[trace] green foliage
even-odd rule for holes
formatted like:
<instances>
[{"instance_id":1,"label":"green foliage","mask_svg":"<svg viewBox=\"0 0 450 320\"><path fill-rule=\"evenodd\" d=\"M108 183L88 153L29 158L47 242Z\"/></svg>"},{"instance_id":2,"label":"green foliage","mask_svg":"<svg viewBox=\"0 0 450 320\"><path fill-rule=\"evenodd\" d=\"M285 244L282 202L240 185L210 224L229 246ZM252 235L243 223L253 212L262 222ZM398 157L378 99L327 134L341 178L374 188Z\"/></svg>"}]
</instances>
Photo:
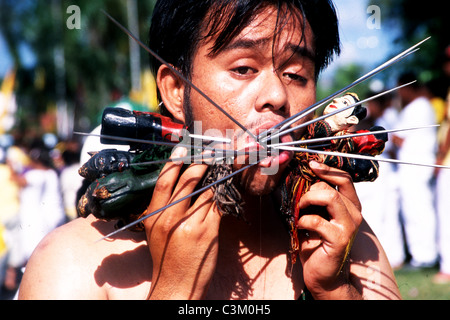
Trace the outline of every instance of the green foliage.
<instances>
[{"instance_id":1,"label":"green foliage","mask_svg":"<svg viewBox=\"0 0 450 320\"><path fill-rule=\"evenodd\" d=\"M367 72L363 66L358 64L350 64L339 67L334 73L334 75L330 82L324 83L319 80L317 88L317 99L320 100L327 97L331 94L337 91L350 84ZM366 81L351 89L350 91L358 94L358 96L362 99L366 97L369 91L368 82ZM320 115L325 107L318 109L316 113Z\"/></svg>"},{"instance_id":2,"label":"green foliage","mask_svg":"<svg viewBox=\"0 0 450 320\"><path fill-rule=\"evenodd\" d=\"M61 95L65 95L70 109L74 110L75 124L82 118L91 120L90 126L94 126L100 110L113 101L115 96L128 94L130 89L129 38L101 13L102 8L127 27L127 0L101 0L97 1L81 0L74 1L64 0L22 0L0 0L0 29L4 37L17 69L17 97L19 105L18 117L22 118L22 124L25 128L30 125L30 119L36 122L37 117L54 105ZM421 80L426 81L441 76L441 66L444 49L449 43L450 20L446 17L447 1L431 0L425 3L418 0L370 0L368 4L378 5L381 10L381 27L387 30L400 28L402 31L392 50L395 54L429 35L433 37L422 46L421 50L390 70L389 74L391 78L400 72L399 68L418 71ZM338 70L331 84L319 85L317 97L322 98L353 81L367 71L363 66L349 65ZM155 0L137 1L138 9L139 37L146 43L150 19ZM78 5L81 13L81 29L67 29L66 22L71 14L66 11L70 5ZM19 48L25 44L29 45L36 57L37 64L31 69L24 65ZM59 51L64 57L64 74L55 68L55 55ZM366 84L362 84L353 90L363 97L367 89ZM141 62L142 68L148 65L147 54L141 50Z\"/></svg>"},{"instance_id":3,"label":"green foliage","mask_svg":"<svg viewBox=\"0 0 450 320\"><path fill-rule=\"evenodd\" d=\"M395 41L396 45L395 49L402 48L406 48L431 35L431 38L421 48L419 52L405 60L402 64L403 69L405 69L416 72L419 76L419 80L428 81L434 78L438 78L442 76L442 65L444 56L445 48L450 45L450 39L448 31L450 30L450 19L448 19L448 2L436 0L425 1L415 0L371 0L370 4L376 5L380 7L382 19L382 27L387 29L394 28L400 29L400 35Z\"/></svg>"},{"instance_id":4,"label":"green foliage","mask_svg":"<svg viewBox=\"0 0 450 320\"><path fill-rule=\"evenodd\" d=\"M75 117L86 117L90 119L96 119L97 114L117 96L129 94L130 88L129 51L129 37L109 20L100 10L104 10L127 27L127 2L119 0L106 0L98 1L80 0L26 1L0 0L0 27L5 38L17 69L17 95L20 109L19 113L25 121L34 118L56 103L59 97L64 96L69 105L75 112ZM138 8L139 36L145 43L155 0L137 1ZM19 53L19 47L24 43L28 44L36 57L37 64L30 69L24 66ZM65 23L72 13L66 9L72 4L80 8L81 20L80 29L69 29ZM64 68L60 71L55 66L58 53L62 54ZM141 54L141 67L148 65L147 54Z\"/></svg>"},{"instance_id":5,"label":"green foliage","mask_svg":"<svg viewBox=\"0 0 450 320\"><path fill-rule=\"evenodd\" d=\"M438 268L434 268L411 270L406 268L395 271L396 280L401 294L404 300L450 300L450 283L444 284L437 284L433 282L434 275L438 272Z\"/></svg>"}]
</instances>

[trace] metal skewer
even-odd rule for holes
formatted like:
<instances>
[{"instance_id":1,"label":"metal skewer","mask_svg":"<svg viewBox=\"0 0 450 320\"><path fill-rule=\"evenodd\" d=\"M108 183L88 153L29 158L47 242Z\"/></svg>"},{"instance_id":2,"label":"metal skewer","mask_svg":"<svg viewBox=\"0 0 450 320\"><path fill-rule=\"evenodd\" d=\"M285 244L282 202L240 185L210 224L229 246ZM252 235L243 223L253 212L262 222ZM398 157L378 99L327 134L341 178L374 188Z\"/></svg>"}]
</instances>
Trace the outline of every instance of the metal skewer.
<instances>
[{"instance_id":1,"label":"metal skewer","mask_svg":"<svg viewBox=\"0 0 450 320\"><path fill-rule=\"evenodd\" d=\"M412 84L417 81L412 81L412 82L398 86L394 88L385 91L371 97L365 99L358 102L342 108L324 115L318 117L294 127L283 130L278 131L274 133L268 137L264 137L262 141L266 142L267 140L275 138L286 134L304 127L319 121L336 114L365 103L380 97L380 96L385 95L391 92Z\"/></svg>"},{"instance_id":2,"label":"metal skewer","mask_svg":"<svg viewBox=\"0 0 450 320\"><path fill-rule=\"evenodd\" d=\"M336 140L355 137L370 135L375 135L383 133L392 133L397 132L414 130L431 128L441 126L438 124L434 124L436 125L432 125L415 127L399 129L393 129L373 131L342 135L338 136L333 136L318 138L308 139L296 141L280 143L276 144L268 145L274 148L282 146L303 145L319 142L327 141Z\"/></svg>"},{"instance_id":3,"label":"metal skewer","mask_svg":"<svg viewBox=\"0 0 450 320\"><path fill-rule=\"evenodd\" d=\"M178 143L173 142L149 140L117 136L101 134L90 133L74 132L74 134L82 135L87 136L93 136L103 138L111 139L128 142L133 142L138 143L159 145L173 147L183 147L189 149L200 149L212 151L215 155L201 154L177 158L178 159L170 159L172 158L129 164L133 166L158 164L169 162L174 162L179 161L184 162L189 160L204 159L214 159L215 162L225 159L230 158L232 159L238 156L248 155L251 156L258 155L262 154L258 151L251 151L227 149L220 149L215 147Z\"/></svg>"},{"instance_id":4,"label":"metal skewer","mask_svg":"<svg viewBox=\"0 0 450 320\"><path fill-rule=\"evenodd\" d=\"M144 143L149 143L151 142L155 144L161 142L164 143L160 145L175 145L178 143L172 142L168 142L152 140L148 140L142 139L132 138L102 134L87 133L79 132L73 132L73 133L78 135L93 136L98 136L104 138L113 139L127 142ZM188 138L192 138L196 140L205 140L209 141L227 143L227 144L231 143L231 139L227 138L209 136L194 134L189 134Z\"/></svg>"},{"instance_id":5,"label":"metal skewer","mask_svg":"<svg viewBox=\"0 0 450 320\"><path fill-rule=\"evenodd\" d=\"M328 151L316 150L298 147L286 146L280 146L275 149L285 150L289 150L297 152L313 153L318 154L336 156L367 160L372 160L376 161L393 163L398 164L413 165L418 166L438 168L445 169L450 169L450 166L439 165L433 164L427 164L412 162L404 161L393 159L378 157L369 156L358 154L345 153L332 151Z\"/></svg>"},{"instance_id":6,"label":"metal skewer","mask_svg":"<svg viewBox=\"0 0 450 320\"><path fill-rule=\"evenodd\" d=\"M190 163L194 162L198 160L206 160L211 159L212 163L216 163L222 160L233 159L237 156L244 155L250 155L248 156L257 155L261 154L257 151L247 151L229 150L225 150L227 151L225 155L219 155L223 152L218 152L215 150L213 150L213 154L199 154L190 156L186 156L177 158L170 158L150 161L146 161L137 163L131 163L130 166L136 166L160 164L164 163L173 162L177 162ZM205 161L201 163L209 163Z\"/></svg>"},{"instance_id":7,"label":"metal skewer","mask_svg":"<svg viewBox=\"0 0 450 320\"><path fill-rule=\"evenodd\" d=\"M187 144L172 142L165 141L149 140L133 138L124 137L111 135L100 134L90 133L77 132L73 132L74 134L86 136L92 136L101 138L112 139L120 141L136 143L149 144L159 145L173 147L181 147L199 149L209 150L213 150L217 152L231 152L227 149L218 149L214 147L208 146L197 145Z\"/></svg>"},{"instance_id":8,"label":"metal skewer","mask_svg":"<svg viewBox=\"0 0 450 320\"><path fill-rule=\"evenodd\" d=\"M325 98L317 102L306 109L301 111L297 114L290 117L279 123L266 131L259 134L258 137L259 138L263 137L270 133L277 128L281 130L288 127L306 115L316 110L330 100L335 98L341 94L349 90L360 83L370 78L394 64L405 58L419 49L416 48L426 41L432 37L428 37L423 40L407 49L379 66L348 85Z\"/></svg>"},{"instance_id":9,"label":"metal skewer","mask_svg":"<svg viewBox=\"0 0 450 320\"><path fill-rule=\"evenodd\" d=\"M150 217L156 214L165 210L170 207L205 191L211 187L215 185L223 182L227 180L237 174L243 171L260 162L261 160L253 164L250 164L240 169L235 171L227 176L220 179L185 196L167 205L132 222L108 234L97 241L98 242L106 239L137 224Z\"/></svg>"},{"instance_id":10,"label":"metal skewer","mask_svg":"<svg viewBox=\"0 0 450 320\"><path fill-rule=\"evenodd\" d=\"M219 110L237 125L243 130L247 133L257 142L257 137L221 107L216 103L199 88L196 86L180 72L151 49L143 43L134 35L126 28L122 25L110 15L103 10L101 11L115 24L123 31L129 36L137 42L140 46L154 57L160 62L166 66L170 69L188 85L190 86L195 90L217 109Z\"/></svg>"}]
</instances>

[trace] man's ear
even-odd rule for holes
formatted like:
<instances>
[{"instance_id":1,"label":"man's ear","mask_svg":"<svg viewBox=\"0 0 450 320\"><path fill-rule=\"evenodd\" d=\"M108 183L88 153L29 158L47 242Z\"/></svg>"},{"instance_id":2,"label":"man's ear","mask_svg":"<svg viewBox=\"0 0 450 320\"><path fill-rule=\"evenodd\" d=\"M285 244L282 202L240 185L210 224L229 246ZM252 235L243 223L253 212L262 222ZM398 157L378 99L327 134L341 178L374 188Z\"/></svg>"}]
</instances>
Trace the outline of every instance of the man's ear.
<instances>
[{"instance_id":1,"label":"man's ear","mask_svg":"<svg viewBox=\"0 0 450 320\"><path fill-rule=\"evenodd\" d=\"M183 80L178 77L170 68L163 64L159 69L157 75L157 85L159 89L162 101L167 110L173 115L174 119L181 121L183 123L185 123L185 118L183 104L185 84Z\"/></svg>"}]
</instances>

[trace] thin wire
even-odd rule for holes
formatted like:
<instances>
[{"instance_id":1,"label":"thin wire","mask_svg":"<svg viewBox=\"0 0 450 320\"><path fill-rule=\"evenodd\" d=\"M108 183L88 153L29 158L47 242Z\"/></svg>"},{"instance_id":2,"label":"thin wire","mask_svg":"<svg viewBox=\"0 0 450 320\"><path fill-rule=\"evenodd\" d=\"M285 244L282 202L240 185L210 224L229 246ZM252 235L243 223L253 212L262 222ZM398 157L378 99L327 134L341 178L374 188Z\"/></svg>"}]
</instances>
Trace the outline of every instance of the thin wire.
<instances>
[{"instance_id":1,"label":"thin wire","mask_svg":"<svg viewBox=\"0 0 450 320\"><path fill-rule=\"evenodd\" d=\"M215 107L219 110L237 125L245 132L249 134L257 142L257 137L244 126L228 113L208 96L200 89L196 86L175 68L142 42L126 28L105 11L103 10L101 11L115 24L123 31L127 34L139 44L142 48L148 52L164 65L165 65L181 78L184 82L190 86L195 90L209 102Z\"/></svg>"},{"instance_id":2,"label":"thin wire","mask_svg":"<svg viewBox=\"0 0 450 320\"><path fill-rule=\"evenodd\" d=\"M227 176L220 179L191 193L191 194L185 196L167 205L132 222L110 233L95 242L99 242L108 238L135 225L156 214L163 211L172 206L176 204L203 192L211 187L215 185L223 182L227 180L237 174L257 164L263 160L258 160L260 161L255 162L235 171Z\"/></svg>"},{"instance_id":3,"label":"thin wire","mask_svg":"<svg viewBox=\"0 0 450 320\"><path fill-rule=\"evenodd\" d=\"M383 133L392 133L397 132L414 130L432 128L441 126L438 124L434 124L436 125L431 125L418 127L414 127L399 129L392 129L372 131L341 135L339 136L331 136L319 138L315 138L282 143L269 145L272 147L286 146L293 145L303 145L315 143L320 142L336 140L362 136L371 135L375 135Z\"/></svg>"},{"instance_id":4,"label":"thin wire","mask_svg":"<svg viewBox=\"0 0 450 320\"><path fill-rule=\"evenodd\" d=\"M333 151L316 150L298 147L284 146L276 147L276 149L285 150L289 150L297 152L312 153L325 155L338 156L357 159L378 161L382 162L386 162L398 164L413 165L417 166L438 168L445 169L450 169L450 166L431 164L418 163L414 162L403 161L395 159L384 158L380 157L367 156L359 154L345 153Z\"/></svg>"},{"instance_id":5,"label":"thin wire","mask_svg":"<svg viewBox=\"0 0 450 320\"><path fill-rule=\"evenodd\" d=\"M367 102L375 99L394 91L412 84L417 81L413 81L408 83L407 83L385 91L378 94L365 99L358 102L321 116L306 122L294 127L283 130L278 131L270 136L262 139L265 143L269 138L273 139L304 127L317 122L326 118L334 115Z\"/></svg>"},{"instance_id":6,"label":"thin wire","mask_svg":"<svg viewBox=\"0 0 450 320\"><path fill-rule=\"evenodd\" d=\"M164 146L175 147L183 147L193 149L197 149L210 150L214 151L218 153L223 153L225 154L233 152L233 153L237 153L240 155L248 154L252 154L252 152L246 151L242 151L226 149L219 149L214 147L208 146L187 144L172 142L165 141L149 140L133 138L124 137L111 135L90 133L74 132L74 134L86 136L91 136L109 139L127 142L147 144L151 144Z\"/></svg>"},{"instance_id":7,"label":"thin wire","mask_svg":"<svg viewBox=\"0 0 450 320\"><path fill-rule=\"evenodd\" d=\"M269 129L263 132L258 135L258 139L272 132L276 128L280 127L280 131L281 130L295 122L299 120L297 119L305 116L305 115L314 111L327 102L332 99L336 97L360 83L372 77L380 72L384 70L393 64L398 62L418 50L417 47L432 37L428 37L423 40L402 52L361 77L350 84L332 94L325 98L317 102L301 112L286 119Z\"/></svg>"}]
</instances>

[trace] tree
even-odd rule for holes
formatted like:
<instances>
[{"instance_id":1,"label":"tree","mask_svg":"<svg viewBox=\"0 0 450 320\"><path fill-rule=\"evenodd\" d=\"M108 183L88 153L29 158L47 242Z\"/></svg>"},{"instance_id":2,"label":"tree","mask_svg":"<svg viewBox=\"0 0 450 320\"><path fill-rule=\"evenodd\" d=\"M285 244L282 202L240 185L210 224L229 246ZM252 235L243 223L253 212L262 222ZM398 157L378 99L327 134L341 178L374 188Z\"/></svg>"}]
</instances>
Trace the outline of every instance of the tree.
<instances>
[{"instance_id":1,"label":"tree","mask_svg":"<svg viewBox=\"0 0 450 320\"><path fill-rule=\"evenodd\" d=\"M103 9L127 27L127 0L112 0L94 1L84 0L70 1L66 0L38 1L26 1L0 0L0 27L8 45L17 69L17 96L22 126L29 126L29 119L35 119L57 104L60 99L64 99L77 120L75 125L80 125L79 119L90 119L93 126L99 112L119 96L130 92L129 38L100 11ZM150 23L151 14L155 1L137 1L138 9L139 33L145 41ZM36 57L36 64L31 70L24 67L20 59L19 48L22 43L27 43L32 49ZM147 55L141 55L142 68L148 65ZM79 8L79 21L74 20L76 12L75 8Z\"/></svg>"},{"instance_id":2,"label":"tree","mask_svg":"<svg viewBox=\"0 0 450 320\"><path fill-rule=\"evenodd\" d=\"M420 80L427 81L443 77L442 68L445 50L450 44L450 21L448 18L448 4L446 1L432 0L426 1L414 0L371 0L371 4L378 6L381 12L381 28L391 28L395 27L401 31L399 36L396 40L396 44L404 48L408 47L431 35L431 39L422 45L420 51L402 62L402 68L416 72L419 76Z\"/></svg>"}]
</instances>

